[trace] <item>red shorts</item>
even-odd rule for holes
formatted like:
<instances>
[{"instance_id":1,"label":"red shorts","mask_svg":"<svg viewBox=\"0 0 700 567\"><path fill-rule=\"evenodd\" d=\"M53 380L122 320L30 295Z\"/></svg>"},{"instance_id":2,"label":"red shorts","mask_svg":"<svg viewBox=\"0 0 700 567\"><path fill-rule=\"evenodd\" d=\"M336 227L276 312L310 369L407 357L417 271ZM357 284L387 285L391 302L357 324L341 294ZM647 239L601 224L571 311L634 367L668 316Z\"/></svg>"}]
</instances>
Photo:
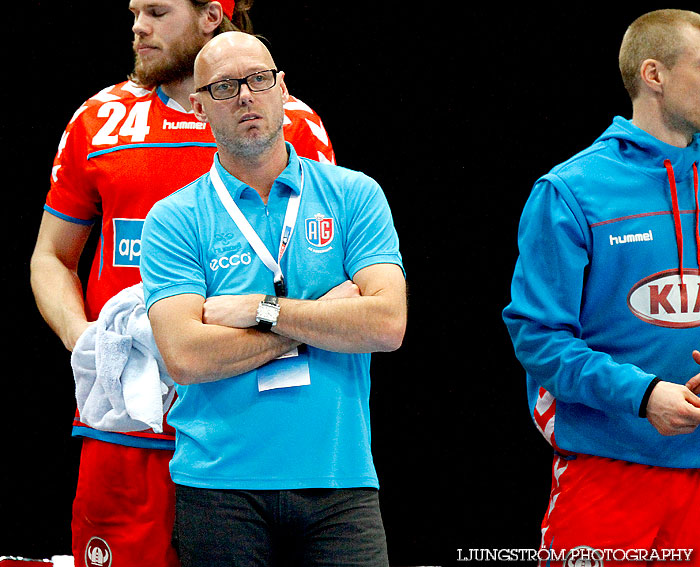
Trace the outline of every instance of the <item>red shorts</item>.
<instances>
[{"instance_id":1,"label":"red shorts","mask_svg":"<svg viewBox=\"0 0 700 567\"><path fill-rule=\"evenodd\" d=\"M175 493L168 466L172 455L171 451L127 447L86 438L83 442L77 491L73 506L72 533L72 544L76 567L179 567L179 562L171 542L174 519Z\"/></svg>"},{"instance_id":2,"label":"red shorts","mask_svg":"<svg viewBox=\"0 0 700 567\"><path fill-rule=\"evenodd\" d=\"M548 509L542 524L542 539L539 558L542 565L547 564L546 558L553 559L550 565L561 565L564 557L566 564L578 564L570 558L588 559L591 565L672 565L679 567L700 565L700 469L672 469L655 467L596 457L579 455L569 460L556 456L553 465L552 490ZM568 553L574 554L566 561Z\"/></svg>"}]
</instances>

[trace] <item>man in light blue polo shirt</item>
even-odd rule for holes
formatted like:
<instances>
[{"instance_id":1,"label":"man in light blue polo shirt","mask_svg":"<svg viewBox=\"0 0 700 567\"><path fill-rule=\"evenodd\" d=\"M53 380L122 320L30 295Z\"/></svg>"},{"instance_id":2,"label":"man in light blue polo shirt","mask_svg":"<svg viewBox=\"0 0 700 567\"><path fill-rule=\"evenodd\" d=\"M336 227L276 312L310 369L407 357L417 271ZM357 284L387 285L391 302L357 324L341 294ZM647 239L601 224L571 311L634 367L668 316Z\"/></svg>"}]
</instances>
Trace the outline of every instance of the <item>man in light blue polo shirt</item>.
<instances>
[{"instance_id":1,"label":"man in light blue polo shirt","mask_svg":"<svg viewBox=\"0 0 700 567\"><path fill-rule=\"evenodd\" d=\"M142 272L149 314L158 346L178 387L178 398L168 417L178 436L170 472L177 486L177 531L183 565L274 565L277 557L303 565L389 565L377 497L378 482L371 456L369 406L371 352L396 350L402 342L406 323L406 288L398 241L387 202L378 183L361 173L300 158L282 136L283 104L288 94L284 79L264 45L252 36L233 32L214 38L200 53L195 68L196 93L190 98L198 118L211 124L219 149L210 172L154 206L146 220L142 237Z\"/></svg>"}]
</instances>

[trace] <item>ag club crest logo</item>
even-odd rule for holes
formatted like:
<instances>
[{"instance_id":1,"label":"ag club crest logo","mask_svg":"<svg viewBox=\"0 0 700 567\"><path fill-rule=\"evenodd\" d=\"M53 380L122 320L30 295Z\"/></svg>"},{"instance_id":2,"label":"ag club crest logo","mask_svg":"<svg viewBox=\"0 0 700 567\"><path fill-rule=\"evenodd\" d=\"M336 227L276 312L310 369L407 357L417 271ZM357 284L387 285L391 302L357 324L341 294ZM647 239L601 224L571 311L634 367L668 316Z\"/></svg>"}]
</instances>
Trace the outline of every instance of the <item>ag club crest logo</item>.
<instances>
[{"instance_id":1,"label":"ag club crest logo","mask_svg":"<svg viewBox=\"0 0 700 567\"><path fill-rule=\"evenodd\" d=\"M307 241L313 246L319 248L328 246L332 241L334 237L334 219L327 217L318 212L313 218L307 218L305 221L305 232Z\"/></svg>"}]
</instances>

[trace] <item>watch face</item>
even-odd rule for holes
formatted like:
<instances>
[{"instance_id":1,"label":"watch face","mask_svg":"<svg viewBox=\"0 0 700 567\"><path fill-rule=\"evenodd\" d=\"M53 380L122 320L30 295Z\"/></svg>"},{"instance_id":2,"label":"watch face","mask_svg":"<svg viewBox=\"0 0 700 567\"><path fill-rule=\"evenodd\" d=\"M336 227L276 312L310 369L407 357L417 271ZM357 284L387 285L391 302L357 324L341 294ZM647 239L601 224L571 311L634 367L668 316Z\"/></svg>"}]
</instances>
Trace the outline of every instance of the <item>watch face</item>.
<instances>
[{"instance_id":1,"label":"watch face","mask_svg":"<svg viewBox=\"0 0 700 567\"><path fill-rule=\"evenodd\" d=\"M276 322L278 315L279 311L279 307L262 303L258 307L256 320L261 321Z\"/></svg>"}]
</instances>

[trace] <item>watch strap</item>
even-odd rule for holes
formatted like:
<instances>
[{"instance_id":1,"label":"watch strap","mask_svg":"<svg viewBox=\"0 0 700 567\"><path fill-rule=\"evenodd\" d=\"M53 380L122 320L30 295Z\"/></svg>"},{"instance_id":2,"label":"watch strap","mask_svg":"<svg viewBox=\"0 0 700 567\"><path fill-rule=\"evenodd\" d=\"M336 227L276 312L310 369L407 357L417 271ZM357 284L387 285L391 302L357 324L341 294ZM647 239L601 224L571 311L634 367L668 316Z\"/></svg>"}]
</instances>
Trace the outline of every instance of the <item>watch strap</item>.
<instances>
[{"instance_id":1,"label":"watch strap","mask_svg":"<svg viewBox=\"0 0 700 567\"><path fill-rule=\"evenodd\" d=\"M263 320L258 320L257 329L263 332L269 332L273 325L273 321ZM260 302L266 304L279 307L279 303L277 297L270 295L266 295L264 299Z\"/></svg>"}]
</instances>

